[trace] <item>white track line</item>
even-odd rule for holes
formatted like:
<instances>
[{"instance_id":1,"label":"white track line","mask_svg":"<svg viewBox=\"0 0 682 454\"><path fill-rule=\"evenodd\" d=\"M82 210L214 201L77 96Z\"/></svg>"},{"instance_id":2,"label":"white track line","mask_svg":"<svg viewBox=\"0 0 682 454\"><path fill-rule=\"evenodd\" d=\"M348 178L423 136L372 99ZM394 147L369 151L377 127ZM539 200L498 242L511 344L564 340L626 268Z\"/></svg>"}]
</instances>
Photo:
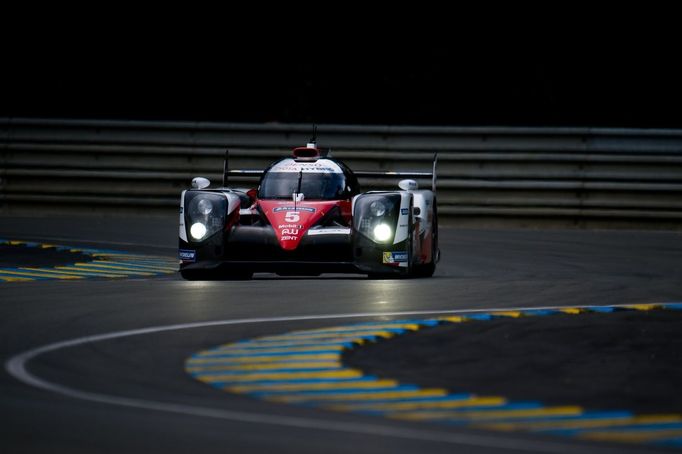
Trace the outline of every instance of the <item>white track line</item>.
<instances>
[{"instance_id":1,"label":"white track line","mask_svg":"<svg viewBox=\"0 0 682 454\"><path fill-rule=\"evenodd\" d=\"M270 323L313 320L345 319L375 317L450 314L543 309L552 310L566 308L560 306L554 307L505 308L390 312L325 315L291 316L226 320L169 325L122 331L83 337L49 344L17 354L5 362L5 370L22 383L51 392L87 401L134 408L252 423L267 424L298 428L371 435L499 449L558 454L576 454L585 452L585 445L546 441L515 439L497 435L493 436L441 432L385 425L332 421L301 417L279 416L268 414L241 412L115 396L78 390L44 380L30 373L26 367L28 362L45 353L86 344L125 337L188 329L244 324ZM594 453L613 454L626 452L625 447L611 448L590 445L589 450Z\"/></svg>"}]
</instances>

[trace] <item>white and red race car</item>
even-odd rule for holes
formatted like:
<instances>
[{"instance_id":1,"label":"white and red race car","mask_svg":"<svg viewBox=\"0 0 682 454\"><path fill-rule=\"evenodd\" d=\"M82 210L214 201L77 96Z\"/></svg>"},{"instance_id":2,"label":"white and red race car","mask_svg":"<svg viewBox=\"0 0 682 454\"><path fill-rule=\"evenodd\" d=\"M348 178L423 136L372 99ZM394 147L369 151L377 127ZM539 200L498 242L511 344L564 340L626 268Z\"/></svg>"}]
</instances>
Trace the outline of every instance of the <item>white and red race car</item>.
<instances>
[{"instance_id":1,"label":"white and red race car","mask_svg":"<svg viewBox=\"0 0 682 454\"><path fill-rule=\"evenodd\" d=\"M180 273L186 279L250 279L254 272L268 272L283 275L319 275L323 273L360 273L375 277L432 277L439 259L437 206L435 197L436 159L434 155L432 172L352 172L345 164L332 158L312 141L304 147L294 148L292 156L277 161L264 171L228 170L228 156L226 152L223 187L211 189L208 179L199 177L193 179L192 188L182 192L180 210L179 245ZM398 190L360 192L358 177L378 177L382 176L401 177ZM260 175L259 188L250 190L225 187L229 175ZM416 177L431 177L432 189L418 189Z\"/></svg>"}]
</instances>

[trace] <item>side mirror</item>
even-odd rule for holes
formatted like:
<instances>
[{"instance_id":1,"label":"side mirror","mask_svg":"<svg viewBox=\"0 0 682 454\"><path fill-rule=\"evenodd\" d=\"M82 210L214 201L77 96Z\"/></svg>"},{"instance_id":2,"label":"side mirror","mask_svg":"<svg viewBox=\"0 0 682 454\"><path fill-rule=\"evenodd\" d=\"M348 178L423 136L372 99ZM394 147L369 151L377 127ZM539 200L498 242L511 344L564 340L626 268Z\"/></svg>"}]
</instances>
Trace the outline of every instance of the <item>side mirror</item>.
<instances>
[{"instance_id":1,"label":"side mirror","mask_svg":"<svg viewBox=\"0 0 682 454\"><path fill-rule=\"evenodd\" d=\"M211 181L206 178L202 177L196 177L192 179L191 187L194 189L202 189L206 188L210 186L210 182Z\"/></svg>"},{"instance_id":2,"label":"side mirror","mask_svg":"<svg viewBox=\"0 0 682 454\"><path fill-rule=\"evenodd\" d=\"M399 182L399 188L403 190L416 190L418 189L418 185L416 181L411 179L404 179Z\"/></svg>"}]
</instances>

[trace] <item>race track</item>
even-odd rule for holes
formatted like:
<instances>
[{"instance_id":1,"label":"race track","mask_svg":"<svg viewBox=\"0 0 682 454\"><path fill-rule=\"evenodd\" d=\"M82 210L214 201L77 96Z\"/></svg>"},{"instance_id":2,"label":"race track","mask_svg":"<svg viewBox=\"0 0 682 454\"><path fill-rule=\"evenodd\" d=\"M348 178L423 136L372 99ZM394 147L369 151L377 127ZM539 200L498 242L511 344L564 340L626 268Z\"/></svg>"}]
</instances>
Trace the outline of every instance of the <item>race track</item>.
<instances>
[{"instance_id":1,"label":"race track","mask_svg":"<svg viewBox=\"0 0 682 454\"><path fill-rule=\"evenodd\" d=\"M372 281L362 276L324 275L320 278L284 278L259 274L253 281L186 282L173 275L115 280L0 282L0 342L3 362L40 347L46 351L25 360L24 383L4 371L0 375L2 419L0 437L6 452L283 452L299 453L526 452L570 453L587 452L650 452L660 448L649 446L605 444L517 432L507 433L426 424L277 404L221 392L192 379L182 368L187 357L200 350L238 340L302 329L334 326L351 322L417 318L459 310L557 306L598 305L682 301L682 237L679 233L619 231L445 230L441 233L442 260L433 279ZM0 217L0 238L49 242L172 257L176 256L176 218L40 218ZM84 339L108 334L108 338Z\"/></svg>"}]
</instances>

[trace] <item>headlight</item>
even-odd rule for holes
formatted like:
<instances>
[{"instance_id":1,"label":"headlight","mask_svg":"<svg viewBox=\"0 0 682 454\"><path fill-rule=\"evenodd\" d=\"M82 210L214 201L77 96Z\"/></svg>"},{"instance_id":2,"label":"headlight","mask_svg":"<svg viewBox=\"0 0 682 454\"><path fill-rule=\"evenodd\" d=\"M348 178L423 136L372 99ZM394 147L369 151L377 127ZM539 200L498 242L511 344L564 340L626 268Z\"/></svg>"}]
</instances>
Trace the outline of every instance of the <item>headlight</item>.
<instances>
[{"instance_id":1,"label":"headlight","mask_svg":"<svg viewBox=\"0 0 682 454\"><path fill-rule=\"evenodd\" d=\"M197 209L201 214L206 215L210 214L213 210L213 206L210 200L206 199L200 199L197 205Z\"/></svg>"},{"instance_id":2,"label":"headlight","mask_svg":"<svg viewBox=\"0 0 682 454\"><path fill-rule=\"evenodd\" d=\"M369 193L361 195L355 200L353 210L353 224L356 231L368 239L378 244L386 244L392 242L395 234L395 229L398 224L400 213L401 195L394 193Z\"/></svg>"},{"instance_id":3,"label":"headlight","mask_svg":"<svg viewBox=\"0 0 682 454\"><path fill-rule=\"evenodd\" d=\"M198 222L192 225L190 229L190 233L193 238L197 240L199 240L205 236L207 231L207 230L206 226L202 223Z\"/></svg>"},{"instance_id":4,"label":"headlight","mask_svg":"<svg viewBox=\"0 0 682 454\"><path fill-rule=\"evenodd\" d=\"M222 194L200 191L187 191L184 203L185 211L185 224L187 227L187 235L189 240L193 242L201 242L206 241L224 228L227 205L227 198Z\"/></svg>"},{"instance_id":5,"label":"headlight","mask_svg":"<svg viewBox=\"0 0 682 454\"><path fill-rule=\"evenodd\" d=\"M391 227L386 224L382 223L375 226L373 230L373 234L376 241L381 242L386 242L391 238L392 234Z\"/></svg>"}]
</instances>

